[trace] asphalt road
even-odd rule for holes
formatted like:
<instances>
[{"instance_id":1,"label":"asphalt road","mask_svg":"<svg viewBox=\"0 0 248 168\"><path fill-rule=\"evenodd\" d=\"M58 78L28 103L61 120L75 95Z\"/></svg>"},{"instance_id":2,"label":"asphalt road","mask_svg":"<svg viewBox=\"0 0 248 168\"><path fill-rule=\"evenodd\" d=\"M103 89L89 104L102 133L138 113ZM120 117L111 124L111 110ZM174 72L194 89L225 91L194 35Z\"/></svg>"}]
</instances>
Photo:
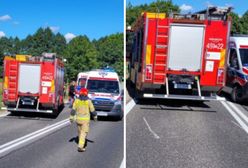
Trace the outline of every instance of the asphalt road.
<instances>
[{"instance_id":1,"label":"asphalt road","mask_svg":"<svg viewBox=\"0 0 248 168\"><path fill-rule=\"evenodd\" d=\"M13 151L10 153L0 158L0 167L3 168L22 167L29 168L33 167L37 168L64 167L69 168L88 167L92 168L97 167L109 168L110 167L120 167L123 157L123 121L115 121L103 119L97 122L91 122L90 127L90 132L87 138L87 151L83 153L77 152L77 129L76 124L68 125L49 134L33 142ZM65 108L56 119L50 118L46 115L42 115L38 117L34 117L34 115L26 115L25 117L19 116L8 116L0 118L0 145L4 144L15 139L65 119L69 117L69 109Z\"/></svg>"},{"instance_id":2,"label":"asphalt road","mask_svg":"<svg viewBox=\"0 0 248 168\"><path fill-rule=\"evenodd\" d=\"M248 168L248 134L227 110L221 102L215 101L208 102L164 100L153 100L149 99L140 104L135 106L126 116L127 123L126 136L127 168L139 168L143 167L152 168L227 168ZM234 105L246 116L248 116L247 107L239 105ZM241 122L245 122L243 118ZM247 121L246 126L248 125Z\"/></svg>"}]
</instances>

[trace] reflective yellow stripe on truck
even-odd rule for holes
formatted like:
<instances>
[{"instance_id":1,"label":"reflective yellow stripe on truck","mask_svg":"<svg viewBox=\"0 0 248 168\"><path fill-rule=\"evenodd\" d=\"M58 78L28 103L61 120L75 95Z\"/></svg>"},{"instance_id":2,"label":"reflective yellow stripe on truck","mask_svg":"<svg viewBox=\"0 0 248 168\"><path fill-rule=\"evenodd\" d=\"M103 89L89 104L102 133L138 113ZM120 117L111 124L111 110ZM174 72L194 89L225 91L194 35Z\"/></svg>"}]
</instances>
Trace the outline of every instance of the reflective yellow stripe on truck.
<instances>
[{"instance_id":1,"label":"reflective yellow stripe on truck","mask_svg":"<svg viewBox=\"0 0 248 168\"><path fill-rule=\"evenodd\" d=\"M147 13L147 18L149 18L153 19L154 18L165 19L166 15L165 13Z\"/></svg>"},{"instance_id":2,"label":"reflective yellow stripe on truck","mask_svg":"<svg viewBox=\"0 0 248 168\"><path fill-rule=\"evenodd\" d=\"M147 45L146 48L146 64L151 64L151 45Z\"/></svg>"},{"instance_id":3,"label":"reflective yellow stripe on truck","mask_svg":"<svg viewBox=\"0 0 248 168\"><path fill-rule=\"evenodd\" d=\"M54 92L55 91L54 80L52 80L51 83L51 88L50 92Z\"/></svg>"},{"instance_id":4,"label":"reflective yellow stripe on truck","mask_svg":"<svg viewBox=\"0 0 248 168\"><path fill-rule=\"evenodd\" d=\"M4 89L7 89L8 87L8 78L9 77L5 76L4 81Z\"/></svg>"},{"instance_id":5,"label":"reflective yellow stripe on truck","mask_svg":"<svg viewBox=\"0 0 248 168\"><path fill-rule=\"evenodd\" d=\"M219 68L223 68L225 64L225 59L226 51L227 50L223 49L221 51L221 58L220 59Z\"/></svg>"}]
</instances>

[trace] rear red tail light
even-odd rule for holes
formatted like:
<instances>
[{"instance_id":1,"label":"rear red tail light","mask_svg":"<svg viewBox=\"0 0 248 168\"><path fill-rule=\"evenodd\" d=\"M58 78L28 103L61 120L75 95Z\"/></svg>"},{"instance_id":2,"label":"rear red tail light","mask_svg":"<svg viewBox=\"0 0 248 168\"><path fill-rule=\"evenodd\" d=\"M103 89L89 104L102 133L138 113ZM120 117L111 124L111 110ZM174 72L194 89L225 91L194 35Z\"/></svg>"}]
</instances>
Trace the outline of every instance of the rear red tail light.
<instances>
[{"instance_id":1,"label":"rear red tail light","mask_svg":"<svg viewBox=\"0 0 248 168\"><path fill-rule=\"evenodd\" d=\"M146 65L145 74L145 79L147 80L151 80L152 78L152 65Z\"/></svg>"},{"instance_id":2,"label":"rear red tail light","mask_svg":"<svg viewBox=\"0 0 248 168\"><path fill-rule=\"evenodd\" d=\"M224 69L220 68L218 69L217 80L217 84L223 84L224 82Z\"/></svg>"}]
</instances>

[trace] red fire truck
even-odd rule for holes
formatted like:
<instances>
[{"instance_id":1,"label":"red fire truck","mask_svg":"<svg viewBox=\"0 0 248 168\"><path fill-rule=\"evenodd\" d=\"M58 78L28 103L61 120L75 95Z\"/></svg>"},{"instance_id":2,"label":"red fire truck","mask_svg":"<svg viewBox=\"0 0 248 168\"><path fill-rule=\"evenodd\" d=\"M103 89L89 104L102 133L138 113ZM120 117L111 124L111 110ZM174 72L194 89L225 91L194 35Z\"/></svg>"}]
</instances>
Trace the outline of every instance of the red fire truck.
<instances>
[{"instance_id":1,"label":"red fire truck","mask_svg":"<svg viewBox=\"0 0 248 168\"><path fill-rule=\"evenodd\" d=\"M16 112L20 111L27 112L36 112L57 114L59 107L63 106L64 86L64 65L62 60L56 57L56 55L52 53L46 53L41 56L37 57L33 57L25 55L17 55L14 57L6 56L4 59L4 70L3 93L3 102L5 105L7 110L11 112Z\"/></svg>"},{"instance_id":2,"label":"red fire truck","mask_svg":"<svg viewBox=\"0 0 248 168\"><path fill-rule=\"evenodd\" d=\"M192 14L181 15L173 14L167 17L165 13L149 13L145 12L137 21L133 29L134 33L130 73L130 81L135 84L136 92L136 98L153 98L190 99L199 100L216 99L217 97L209 93L214 93L224 86L225 68L225 60L228 47L228 41L231 23L228 14L232 8L224 8L212 7L205 10Z\"/></svg>"}]
</instances>

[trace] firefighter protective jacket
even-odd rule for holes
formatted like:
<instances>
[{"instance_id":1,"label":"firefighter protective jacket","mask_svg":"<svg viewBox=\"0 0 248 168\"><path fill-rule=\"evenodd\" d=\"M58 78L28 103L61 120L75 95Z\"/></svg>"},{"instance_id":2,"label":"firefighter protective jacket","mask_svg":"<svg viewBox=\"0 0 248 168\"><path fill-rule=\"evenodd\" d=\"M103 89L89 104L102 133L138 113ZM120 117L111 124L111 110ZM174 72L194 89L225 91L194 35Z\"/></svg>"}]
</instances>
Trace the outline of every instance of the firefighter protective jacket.
<instances>
[{"instance_id":1,"label":"firefighter protective jacket","mask_svg":"<svg viewBox=\"0 0 248 168\"><path fill-rule=\"evenodd\" d=\"M89 121L90 119L90 112L94 113L95 111L95 109L91 100L87 97L80 97L76 99L73 104L73 107L70 118L75 117L76 121L78 124L82 124L84 120L85 121Z\"/></svg>"}]
</instances>

